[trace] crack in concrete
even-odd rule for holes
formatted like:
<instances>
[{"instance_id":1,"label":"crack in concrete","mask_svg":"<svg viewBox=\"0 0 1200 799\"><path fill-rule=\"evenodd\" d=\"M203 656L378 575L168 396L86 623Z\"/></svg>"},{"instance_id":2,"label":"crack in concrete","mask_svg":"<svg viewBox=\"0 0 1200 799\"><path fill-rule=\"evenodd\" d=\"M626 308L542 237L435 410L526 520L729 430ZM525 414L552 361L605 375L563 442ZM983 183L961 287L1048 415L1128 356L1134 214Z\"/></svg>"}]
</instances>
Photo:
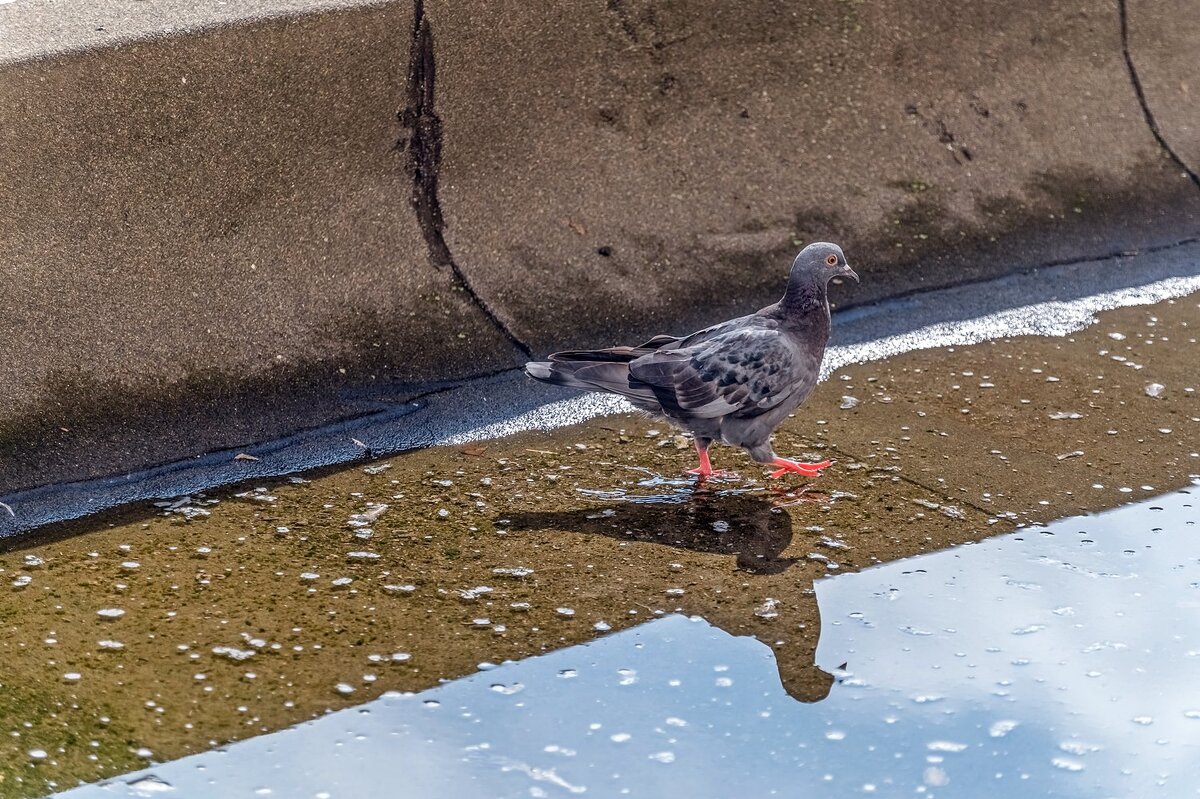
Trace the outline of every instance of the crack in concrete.
<instances>
[{"instance_id":1,"label":"crack in concrete","mask_svg":"<svg viewBox=\"0 0 1200 799\"><path fill-rule=\"evenodd\" d=\"M393 149L405 155L405 167L413 182L411 204L427 245L430 262L438 269L449 268L455 284L490 321L497 330L525 357L532 357L532 349L513 332L473 287L459 264L455 261L444 236L445 222L438 195L438 182L442 158L443 136L442 121L435 109L436 62L431 24L425 13L423 0L414 0L414 16L407 85L407 105L397 114L400 124L408 132L398 140Z\"/></svg>"},{"instance_id":2,"label":"crack in concrete","mask_svg":"<svg viewBox=\"0 0 1200 799\"><path fill-rule=\"evenodd\" d=\"M1151 110L1141 81L1132 57L1129 40L1128 9L1128 0L1118 0L1120 31L1122 53L1136 97L1140 106L1145 120L1152 134L1160 146L1168 155L1185 173L1196 187L1200 190L1200 175L1194 170L1177 154L1164 137Z\"/></svg>"}]
</instances>

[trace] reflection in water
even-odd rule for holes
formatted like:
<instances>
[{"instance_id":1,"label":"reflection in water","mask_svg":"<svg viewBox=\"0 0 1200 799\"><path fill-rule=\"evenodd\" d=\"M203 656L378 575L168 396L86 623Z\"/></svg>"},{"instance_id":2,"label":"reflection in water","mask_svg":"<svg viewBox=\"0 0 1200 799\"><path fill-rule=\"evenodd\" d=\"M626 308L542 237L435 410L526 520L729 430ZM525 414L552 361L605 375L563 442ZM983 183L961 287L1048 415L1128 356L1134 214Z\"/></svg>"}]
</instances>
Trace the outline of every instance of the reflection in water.
<instances>
[{"instance_id":1,"label":"reflection in water","mask_svg":"<svg viewBox=\"0 0 1200 799\"><path fill-rule=\"evenodd\" d=\"M773 649L747 637L733 637L697 618L668 617L593 642L495 668L414 696L391 696L287 730L67 794L74 799L171 791L173 796L366 796L545 797L569 795L671 797L860 796L1012 797L1195 796L1200 782L1200 647L1200 563L1195 542L1200 516L1194 496L1185 491L1095 517L1071 520L819 582L816 589L826 621L817 660L843 674L825 700L805 705L784 694L776 674Z\"/></svg>"},{"instance_id":2,"label":"reflection in water","mask_svg":"<svg viewBox=\"0 0 1200 799\"><path fill-rule=\"evenodd\" d=\"M555 529L657 544L704 553L734 555L739 569L752 573L779 574L796 562L795 558L780 557L792 541L792 521L790 515L764 495L740 491L694 491L684 495L675 493L650 497L609 493L608 497L622 500L611 504L579 510L522 513L509 515L512 530Z\"/></svg>"},{"instance_id":3,"label":"reflection in water","mask_svg":"<svg viewBox=\"0 0 1200 799\"><path fill-rule=\"evenodd\" d=\"M615 501L605 505L576 510L509 514L510 530L559 530L606 537L621 541L637 541L703 553L734 556L737 569L753 576L781 575L799 559L781 556L793 542L793 520L785 507L805 500L796 496L743 489L713 489L720 481L698 486L695 480L671 480L653 475L636 483L639 489L650 489L653 493L622 490L585 493ZM828 695L835 677L813 663L820 630L820 617L815 592L788 592L798 607L787 608L788 617L807 621L798 625L793 621L787 633L768 622L781 612L773 599L748 605L746 596L732 596L720 607L686 596L679 599L682 609L703 616L710 622L734 635L750 634L775 651L781 680L787 693L799 702L818 702Z\"/></svg>"}]
</instances>

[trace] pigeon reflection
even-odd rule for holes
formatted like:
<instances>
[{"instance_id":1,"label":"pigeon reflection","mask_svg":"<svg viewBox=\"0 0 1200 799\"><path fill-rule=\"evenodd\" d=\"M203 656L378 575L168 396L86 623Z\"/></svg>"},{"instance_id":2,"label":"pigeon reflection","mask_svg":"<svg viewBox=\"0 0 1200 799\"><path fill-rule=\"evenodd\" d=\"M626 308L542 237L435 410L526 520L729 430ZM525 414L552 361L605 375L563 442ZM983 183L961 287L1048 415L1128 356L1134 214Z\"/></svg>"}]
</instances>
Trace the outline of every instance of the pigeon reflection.
<instances>
[{"instance_id":1,"label":"pigeon reflection","mask_svg":"<svg viewBox=\"0 0 1200 799\"><path fill-rule=\"evenodd\" d=\"M570 511L529 512L510 515L511 529L555 529L604 536L618 540L646 542L704 553L734 555L738 570L759 574L780 574L798 560L781 556L793 539L791 515L764 496L738 492L710 492L697 490L683 503L677 496L663 497L661 504L645 497L632 497L610 505Z\"/></svg>"},{"instance_id":2,"label":"pigeon reflection","mask_svg":"<svg viewBox=\"0 0 1200 799\"><path fill-rule=\"evenodd\" d=\"M735 556L737 570L763 576L782 574L799 559L781 556L793 539L791 515L780 505L781 497L733 490L713 491L681 487L672 493L654 496L640 496L609 492L606 497L619 500L610 504L578 510L519 513L508 516L511 530L549 529L604 536L621 541L639 541L705 553ZM766 622L759 593L729 596L726 603L686 608L733 635L752 635L772 649L785 691L799 702L812 703L827 698L835 678L815 665L815 653L820 631L820 615L814 591L785 590L784 610L791 619L805 619L808 623L784 629ZM675 483L654 479L638 483L642 486Z\"/></svg>"}]
</instances>

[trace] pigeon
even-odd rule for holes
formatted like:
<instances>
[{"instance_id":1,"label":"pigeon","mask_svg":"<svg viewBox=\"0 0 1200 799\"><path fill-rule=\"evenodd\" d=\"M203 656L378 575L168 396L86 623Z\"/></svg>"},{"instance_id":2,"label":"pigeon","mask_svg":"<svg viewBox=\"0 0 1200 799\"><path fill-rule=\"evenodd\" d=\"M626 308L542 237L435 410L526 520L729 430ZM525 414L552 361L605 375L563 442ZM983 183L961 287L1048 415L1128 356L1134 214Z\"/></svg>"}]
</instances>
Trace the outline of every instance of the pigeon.
<instances>
[{"instance_id":1,"label":"pigeon","mask_svg":"<svg viewBox=\"0 0 1200 799\"><path fill-rule=\"evenodd\" d=\"M841 276L860 282L838 245L821 242L809 244L794 258L783 299L750 315L728 320L685 336L658 335L640 345L554 353L545 360L526 363L525 374L544 383L621 395L636 407L692 434L701 465L688 471L702 479L725 474L713 470L707 449L716 441L745 449L756 462L777 467L771 477L792 473L817 477L831 462L805 463L778 457L769 440L774 429L811 394L816 385L831 326L826 286L831 278Z\"/></svg>"}]
</instances>

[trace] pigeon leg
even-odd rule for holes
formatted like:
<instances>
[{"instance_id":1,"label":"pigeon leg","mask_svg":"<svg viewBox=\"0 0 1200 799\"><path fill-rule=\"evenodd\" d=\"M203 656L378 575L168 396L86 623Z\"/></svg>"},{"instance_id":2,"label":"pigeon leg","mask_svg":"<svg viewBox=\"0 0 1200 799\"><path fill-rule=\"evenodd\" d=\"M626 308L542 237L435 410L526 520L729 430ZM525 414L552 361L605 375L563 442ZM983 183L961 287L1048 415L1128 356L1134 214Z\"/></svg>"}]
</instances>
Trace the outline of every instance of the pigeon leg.
<instances>
[{"instance_id":1,"label":"pigeon leg","mask_svg":"<svg viewBox=\"0 0 1200 799\"><path fill-rule=\"evenodd\" d=\"M832 461L826 460L814 463L804 463L776 457L770 463L781 468L771 473L770 477L777 478L787 473L792 472L811 477L820 476L821 470L830 466Z\"/></svg>"},{"instance_id":2,"label":"pigeon leg","mask_svg":"<svg viewBox=\"0 0 1200 799\"><path fill-rule=\"evenodd\" d=\"M699 468L688 470L688 474L697 475L701 481L709 477L723 477L730 474L724 470L714 470L711 465L708 453L708 447L712 442L704 439L696 439L695 445L700 462Z\"/></svg>"}]
</instances>

